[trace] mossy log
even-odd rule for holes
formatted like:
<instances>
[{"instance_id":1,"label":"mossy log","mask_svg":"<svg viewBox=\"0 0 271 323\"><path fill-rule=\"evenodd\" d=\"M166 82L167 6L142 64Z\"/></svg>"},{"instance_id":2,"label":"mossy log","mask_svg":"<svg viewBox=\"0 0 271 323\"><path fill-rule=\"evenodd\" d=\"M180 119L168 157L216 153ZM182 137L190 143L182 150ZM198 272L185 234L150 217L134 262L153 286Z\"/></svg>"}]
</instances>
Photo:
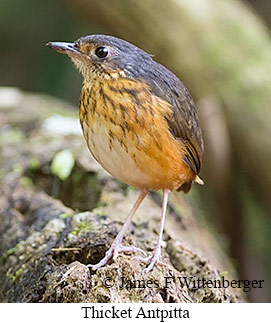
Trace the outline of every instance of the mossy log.
<instances>
[{"instance_id":1,"label":"mossy log","mask_svg":"<svg viewBox=\"0 0 271 323\"><path fill-rule=\"evenodd\" d=\"M166 287L164 276L192 276L196 278L219 279L224 275L228 278L237 276L212 227L205 222L200 206L200 202L195 191L188 197L178 193L172 196L164 233L163 250L163 258L171 268L156 268L146 276L142 276L143 265L130 254L120 255L116 262L109 262L105 267L93 272L85 266L89 263L95 263L101 259L119 230L138 193L131 188L118 182L103 171L99 165L92 159L83 140L76 113L66 104L46 96L26 94L15 89L1 88L0 93L0 112L1 128L0 137L1 165L0 214L0 232L1 236L0 249L0 302L230 302L243 301L244 297L239 289L220 288L210 288L198 289L183 287L177 282ZM153 249L156 240L160 213L160 196L153 192L145 201L135 217L130 231L126 234L124 244L133 244L149 252ZM52 162L58 152L69 150L74 159L74 164L65 180L61 180L52 173ZM156 281L158 285L146 287L131 288L130 281L138 281L142 279ZM112 282L109 288L106 282ZM122 288L122 281L126 282Z\"/></svg>"}]
</instances>

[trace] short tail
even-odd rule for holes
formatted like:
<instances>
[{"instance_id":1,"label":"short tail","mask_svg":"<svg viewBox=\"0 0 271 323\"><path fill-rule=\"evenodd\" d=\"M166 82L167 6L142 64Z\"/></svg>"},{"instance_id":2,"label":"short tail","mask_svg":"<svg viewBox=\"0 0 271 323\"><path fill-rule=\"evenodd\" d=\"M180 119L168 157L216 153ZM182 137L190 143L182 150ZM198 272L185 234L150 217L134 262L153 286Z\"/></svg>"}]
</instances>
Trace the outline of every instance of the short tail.
<instances>
[{"instance_id":1,"label":"short tail","mask_svg":"<svg viewBox=\"0 0 271 323\"><path fill-rule=\"evenodd\" d=\"M192 181L186 183L184 183L176 190L179 191L183 191L184 193L188 193L190 190L192 185ZM201 185L204 185L204 183L202 179L197 175L194 181Z\"/></svg>"},{"instance_id":2,"label":"short tail","mask_svg":"<svg viewBox=\"0 0 271 323\"><path fill-rule=\"evenodd\" d=\"M204 185L204 181L197 175L195 179L195 182L201 185Z\"/></svg>"}]
</instances>

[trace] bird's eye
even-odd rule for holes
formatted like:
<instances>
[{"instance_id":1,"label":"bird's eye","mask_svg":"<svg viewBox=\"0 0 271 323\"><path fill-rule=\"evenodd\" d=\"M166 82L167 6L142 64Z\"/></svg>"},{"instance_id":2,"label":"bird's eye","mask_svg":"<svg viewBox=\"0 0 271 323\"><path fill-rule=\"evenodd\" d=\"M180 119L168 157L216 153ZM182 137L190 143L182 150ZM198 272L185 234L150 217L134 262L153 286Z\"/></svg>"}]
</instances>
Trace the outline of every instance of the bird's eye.
<instances>
[{"instance_id":1,"label":"bird's eye","mask_svg":"<svg viewBox=\"0 0 271 323\"><path fill-rule=\"evenodd\" d=\"M103 58L107 57L107 56L109 52L108 48L104 46L103 46L96 48L95 53L95 55L99 58Z\"/></svg>"}]
</instances>

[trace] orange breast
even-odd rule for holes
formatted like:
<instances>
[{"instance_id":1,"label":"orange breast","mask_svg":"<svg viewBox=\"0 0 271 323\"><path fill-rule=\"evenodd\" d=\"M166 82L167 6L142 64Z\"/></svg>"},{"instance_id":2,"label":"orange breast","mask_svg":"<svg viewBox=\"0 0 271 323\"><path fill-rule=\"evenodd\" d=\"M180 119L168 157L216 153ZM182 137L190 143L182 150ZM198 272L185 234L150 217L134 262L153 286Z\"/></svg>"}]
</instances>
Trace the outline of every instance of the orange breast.
<instances>
[{"instance_id":1,"label":"orange breast","mask_svg":"<svg viewBox=\"0 0 271 323\"><path fill-rule=\"evenodd\" d=\"M165 117L171 113L170 105L157 97L151 95L147 86L140 82L124 79L117 79L83 85L80 103L80 119L86 141L91 152L98 162L111 174L119 180L140 189L144 188L155 190L166 188L173 190L185 183L195 179L195 173L183 162L184 146L174 138L168 129L168 125Z\"/></svg>"}]
</instances>

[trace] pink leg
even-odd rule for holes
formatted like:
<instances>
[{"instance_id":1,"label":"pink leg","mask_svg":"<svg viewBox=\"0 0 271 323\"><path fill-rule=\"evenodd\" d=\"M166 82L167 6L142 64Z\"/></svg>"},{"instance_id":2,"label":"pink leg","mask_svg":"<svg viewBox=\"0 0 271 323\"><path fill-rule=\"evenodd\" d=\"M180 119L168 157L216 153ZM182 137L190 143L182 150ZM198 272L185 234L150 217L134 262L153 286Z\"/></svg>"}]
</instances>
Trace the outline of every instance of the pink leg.
<instances>
[{"instance_id":1,"label":"pink leg","mask_svg":"<svg viewBox=\"0 0 271 323\"><path fill-rule=\"evenodd\" d=\"M104 258L98 263L95 265L90 264L86 266L89 267L95 270L105 265L112 256L114 261L118 257L118 252L135 252L139 251L146 255L144 251L139 248L132 246L128 247L121 244L124 235L127 229L131 222L132 218L140 205L146 196L149 190L145 189L143 190L142 190L136 202L130 212L128 218L124 224L121 230L113 242L110 248L106 253Z\"/></svg>"},{"instance_id":2,"label":"pink leg","mask_svg":"<svg viewBox=\"0 0 271 323\"><path fill-rule=\"evenodd\" d=\"M163 193L162 215L161 217L159 233L157 244L152 254L148 257L146 258L138 257L136 258L145 263L151 262L150 263L147 268L143 269L143 273L147 273L151 271L153 268L155 264L164 266L168 266L168 265L161 261L161 245L165 220L167 205L168 200L168 196L171 190L165 189L164 188Z\"/></svg>"}]
</instances>

